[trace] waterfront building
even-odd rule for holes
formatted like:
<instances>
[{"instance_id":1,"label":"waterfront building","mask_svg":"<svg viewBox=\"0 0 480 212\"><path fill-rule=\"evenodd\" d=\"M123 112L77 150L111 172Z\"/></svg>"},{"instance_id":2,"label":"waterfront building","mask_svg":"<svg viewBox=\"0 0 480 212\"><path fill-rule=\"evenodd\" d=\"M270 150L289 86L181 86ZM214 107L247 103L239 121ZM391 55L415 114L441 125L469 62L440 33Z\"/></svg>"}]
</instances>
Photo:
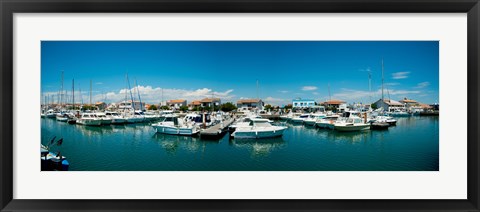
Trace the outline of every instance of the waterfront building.
<instances>
[{"instance_id":1,"label":"waterfront building","mask_svg":"<svg viewBox=\"0 0 480 212\"><path fill-rule=\"evenodd\" d=\"M118 103L117 105L119 110L128 109L126 110L134 108L134 110L141 110L141 109L144 104L143 101L141 104L140 101L133 101L133 105L131 100L127 100L129 101L123 101Z\"/></svg>"},{"instance_id":2,"label":"waterfront building","mask_svg":"<svg viewBox=\"0 0 480 212\"><path fill-rule=\"evenodd\" d=\"M107 108L107 104L104 102L96 102L95 105L99 110L105 110Z\"/></svg>"},{"instance_id":3,"label":"waterfront building","mask_svg":"<svg viewBox=\"0 0 480 212\"><path fill-rule=\"evenodd\" d=\"M237 108L240 110L263 110L264 102L260 99L242 99L237 101Z\"/></svg>"},{"instance_id":4,"label":"waterfront building","mask_svg":"<svg viewBox=\"0 0 480 212\"><path fill-rule=\"evenodd\" d=\"M292 100L292 104L293 108L310 108L314 106L315 106L315 101L311 99L303 99L300 98Z\"/></svg>"},{"instance_id":5,"label":"waterfront building","mask_svg":"<svg viewBox=\"0 0 480 212\"><path fill-rule=\"evenodd\" d=\"M346 102L342 100L338 100L332 99L333 100L329 100L322 103L327 109L333 109L337 111L345 111L347 107L347 106Z\"/></svg>"},{"instance_id":6,"label":"waterfront building","mask_svg":"<svg viewBox=\"0 0 480 212\"><path fill-rule=\"evenodd\" d=\"M384 99L382 102L382 99L377 100L374 104L376 107L377 108L383 108L385 112L386 111L393 111L397 110L404 111L405 109L405 107L403 103L393 100L388 99Z\"/></svg>"},{"instance_id":7,"label":"waterfront building","mask_svg":"<svg viewBox=\"0 0 480 212\"><path fill-rule=\"evenodd\" d=\"M188 104L189 110L191 110L195 108L196 107L200 107L202 104L200 100L195 100L189 103L191 104Z\"/></svg>"},{"instance_id":8,"label":"waterfront building","mask_svg":"<svg viewBox=\"0 0 480 212\"><path fill-rule=\"evenodd\" d=\"M201 106L204 107L212 107L213 105L216 106L220 106L221 102L220 98L205 98L201 100L200 99Z\"/></svg>"},{"instance_id":9,"label":"waterfront building","mask_svg":"<svg viewBox=\"0 0 480 212\"><path fill-rule=\"evenodd\" d=\"M420 104L416 101L411 99L409 99L405 97L405 98L399 101L399 102L403 104L407 107L413 106L417 106Z\"/></svg>"},{"instance_id":10,"label":"waterfront building","mask_svg":"<svg viewBox=\"0 0 480 212\"><path fill-rule=\"evenodd\" d=\"M178 99L174 100L168 100L167 102L167 106L170 106L168 107L178 109L183 106L187 106L187 101L182 99Z\"/></svg>"}]
</instances>

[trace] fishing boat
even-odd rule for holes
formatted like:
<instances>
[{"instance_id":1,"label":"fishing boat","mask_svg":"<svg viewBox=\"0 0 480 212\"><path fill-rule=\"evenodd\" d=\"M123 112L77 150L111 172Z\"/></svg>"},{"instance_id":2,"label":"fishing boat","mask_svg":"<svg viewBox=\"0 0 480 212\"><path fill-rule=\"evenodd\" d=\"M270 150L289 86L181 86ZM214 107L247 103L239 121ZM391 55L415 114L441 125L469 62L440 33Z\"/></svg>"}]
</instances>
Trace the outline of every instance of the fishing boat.
<instances>
[{"instance_id":1,"label":"fishing boat","mask_svg":"<svg viewBox=\"0 0 480 212\"><path fill-rule=\"evenodd\" d=\"M283 135L283 133L287 127L285 126L275 126L270 123L268 119L251 119L251 120L248 126L237 126L235 130L232 134L233 139L234 138L263 138L278 137Z\"/></svg>"},{"instance_id":2,"label":"fishing boat","mask_svg":"<svg viewBox=\"0 0 480 212\"><path fill-rule=\"evenodd\" d=\"M96 117L95 113L82 113L80 118L78 119L76 123L81 125L92 126L101 126L102 122L102 120L97 117Z\"/></svg>"},{"instance_id":3,"label":"fishing boat","mask_svg":"<svg viewBox=\"0 0 480 212\"><path fill-rule=\"evenodd\" d=\"M200 132L199 131L200 128L192 122L186 122L182 119L180 119L176 116L171 114L167 115L165 115L165 116L162 120L157 123L150 125L155 129L156 133L158 133L174 135L186 135L188 136L195 135Z\"/></svg>"}]
</instances>

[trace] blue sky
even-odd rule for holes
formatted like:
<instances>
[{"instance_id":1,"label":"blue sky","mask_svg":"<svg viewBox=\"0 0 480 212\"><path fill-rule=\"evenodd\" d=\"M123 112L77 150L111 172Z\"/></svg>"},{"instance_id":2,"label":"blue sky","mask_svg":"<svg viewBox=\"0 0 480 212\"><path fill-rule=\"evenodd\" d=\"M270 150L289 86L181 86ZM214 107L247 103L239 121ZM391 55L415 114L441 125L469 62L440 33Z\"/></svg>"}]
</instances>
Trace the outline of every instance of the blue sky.
<instances>
[{"instance_id":1,"label":"blue sky","mask_svg":"<svg viewBox=\"0 0 480 212\"><path fill-rule=\"evenodd\" d=\"M375 101L381 98L381 65L383 57L384 65L385 97L397 100L407 97L425 103L437 103L439 96L439 54L437 41L274 41L41 41L41 78L42 94L56 96L61 88L61 73L64 72L64 89L71 95L72 79L75 78L76 101L88 102L90 81L92 80L93 101L100 101L114 102L124 100L127 87L125 77L127 72L132 90L137 81L142 100L148 103L158 103L162 100L175 99L185 99L189 101L213 96L222 98L222 102L230 101L235 102L241 98L257 98L257 79L259 83L258 96L267 103L278 105L290 103L293 98L313 99L319 102L330 98L344 100L350 103ZM369 89L369 72L371 76L371 93ZM83 94L79 98L79 88Z\"/></svg>"}]
</instances>

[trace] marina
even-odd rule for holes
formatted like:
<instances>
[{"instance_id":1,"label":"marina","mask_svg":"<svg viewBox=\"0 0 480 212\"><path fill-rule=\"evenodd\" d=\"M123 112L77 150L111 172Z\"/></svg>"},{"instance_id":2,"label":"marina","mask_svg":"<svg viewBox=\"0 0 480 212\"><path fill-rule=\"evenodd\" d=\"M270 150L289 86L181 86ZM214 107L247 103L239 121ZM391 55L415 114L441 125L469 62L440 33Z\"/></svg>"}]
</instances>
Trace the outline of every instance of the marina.
<instances>
[{"instance_id":1,"label":"marina","mask_svg":"<svg viewBox=\"0 0 480 212\"><path fill-rule=\"evenodd\" d=\"M260 170L283 171L305 170L316 171L333 171L337 170L350 171L386 170L394 171L438 170L438 137L439 118L435 116L398 117L398 123L387 130L367 130L359 132L344 132L279 121L274 123L287 126L283 136L263 139L237 139L230 137L228 133L215 140L199 137L171 135L156 133L150 123L140 123L125 125L94 126L72 125L52 119L42 119L42 141L49 141L54 135L63 135L64 142L62 146L52 148L60 150L70 163L70 171L217 171L223 170L240 171L255 171Z\"/></svg>"}]
</instances>

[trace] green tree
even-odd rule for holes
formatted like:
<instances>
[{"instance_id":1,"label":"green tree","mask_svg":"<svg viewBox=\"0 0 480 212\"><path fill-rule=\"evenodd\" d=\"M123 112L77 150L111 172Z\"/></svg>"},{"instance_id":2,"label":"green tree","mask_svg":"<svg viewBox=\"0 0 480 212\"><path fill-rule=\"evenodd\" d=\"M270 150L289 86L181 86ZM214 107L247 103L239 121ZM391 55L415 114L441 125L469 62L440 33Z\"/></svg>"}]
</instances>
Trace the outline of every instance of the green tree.
<instances>
[{"instance_id":1,"label":"green tree","mask_svg":"<svg viewBox=\"0 0 480 212\"><path fill-rule=\"evenodd\" d=\"M188 111L189 107L188 109L188 106L181 106L179 109L184 112Z\"/></svg>"},{"instance_id":2,"label":"green tree","mask_svg":"<svg viewBox=\"0 0 480 212\"><path fill-rule=\"evenodd\" d=\"M233 103L229 102L222 104L220 108L221 111L225 112L229 112L237 109L237 108Z\"/></svg>"},{"instance_id":3,"label":"green tree","mask_svg":"<svg viewBox=\"0 0 480 212\"><path fill-rule=\"evenodd\" d=\"M152 106L151 104L148 108L148 110L157 110L157 106L152 104Z\"/></svg>"},{"instance_id":4,"label":"green tree","mask_svg":"<svg viewBox=\"0 0 480 212\"><path fill-rule=\"evenodd\" d=\"M166 106L161 106L160 109L163 110L170 110L170 107Z\"/></svg>"},{"instance_id":5,"label":"green tree","mask_svg":"<svg viewBox=\"0 0 480 212\"><path fill-rule=\"evenodd\" d=\"M373 110L377 109L377 105L373 103L372 102L371 107Z\"/></svg>"},{"instance_id":6,"label":"green tree","mask_svg":"<svg viewBox=\"0 0 480 212\"><path fill-rule=\"evenodd\" d=\"M83 105L82 107L82 111L89 110L96 110L97 108L95 106L91 105Z\"/></svg>"},{"instance_id":7,"label":"green tree","mask_svg":"<svg viewBox=\"0 0 480 212\"><path fill-rule=\"evenodd\" d=\"M268 111L272 109L272 106L269 104L268 104L264 106L264 110Z\"/></svg>"},{"instance_id":8,"label":"green tree","mask_svg":"<svg viewBox=\"0 0 480 212\"><path fill-rule=\"evenodd\" d=\"M285 106L284 109L291 109L294 107L290 104L289 104Z\"/></svg>"}]
</instances>

